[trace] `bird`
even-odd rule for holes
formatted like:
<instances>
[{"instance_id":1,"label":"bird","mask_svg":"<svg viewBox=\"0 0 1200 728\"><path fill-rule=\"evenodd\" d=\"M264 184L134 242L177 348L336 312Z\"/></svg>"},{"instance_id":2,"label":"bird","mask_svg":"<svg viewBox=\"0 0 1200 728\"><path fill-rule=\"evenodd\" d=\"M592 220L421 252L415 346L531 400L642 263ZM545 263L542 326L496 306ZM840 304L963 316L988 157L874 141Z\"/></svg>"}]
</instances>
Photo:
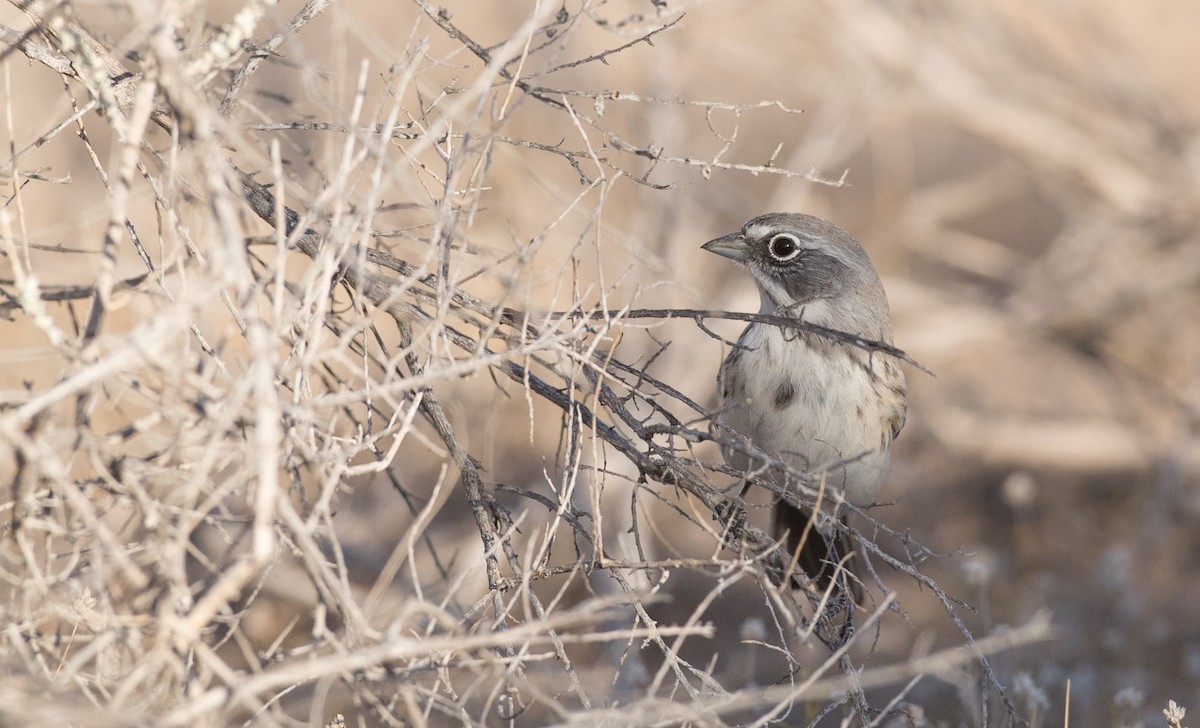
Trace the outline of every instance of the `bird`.
<instances>
[{"instance_id":1,"label":"bird","mask_svg":"<svg viewBox=\"0 0 1200 728\"><path fill-rule=\"evenodd\" d=\"M748 324L720 366L717 383L722 398L716 418L727 464L743 472L755 464L746 447L736 445L738 437L807 475L813 484L824 483L826 502L836 501L835 492L857 507L874 503L889 465L891 446L906 421L907 381L895 356L811 330L754 322ZM890 312L883 285L865 250L848 231L820 218L802 213L769 213L750 219L740 230L709 241L701 248L741 264L749 271L760 293L760 313L800 321L869 341L892 345ZM771 534L788 548L787 554L821 592L848 593L856 603L864 603L860 576L851 576L857 567L842 513L842 527L826 531L810 526L814 513L779 498L774 504ZM777 470L767 475L784 488L790 479ZM839 571L835 564L844 558L846 567Z\"/></svg>"}]
</instances>

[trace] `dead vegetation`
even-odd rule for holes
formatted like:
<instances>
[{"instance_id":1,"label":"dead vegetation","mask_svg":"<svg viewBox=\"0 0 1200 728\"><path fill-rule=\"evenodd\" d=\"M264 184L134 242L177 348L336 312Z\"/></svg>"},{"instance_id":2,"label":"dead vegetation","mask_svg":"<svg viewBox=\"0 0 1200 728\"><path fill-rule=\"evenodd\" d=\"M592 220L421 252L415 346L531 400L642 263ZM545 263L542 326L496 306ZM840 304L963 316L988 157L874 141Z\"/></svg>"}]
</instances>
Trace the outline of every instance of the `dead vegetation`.
<instances>
[{"instance_id":1,"label":"dead vegetation","mask_svg":"<svg viewBox=\"0 0 1200 728\"><path fill-rule=\"evenodd\" d=\"M1072 726L1148 721L1200 680L1196 594L1200 269L1194 100L1170 73L1187 43L1149 18L999 1L953 8L864 2L669 5L659 2L496 5L309 3L214 6L21 2L3 24L8 155L1 253L0 473L4 588L0 707L5 723L103 725L348 724L1060 725L1070 678ZM884 497L898 499L852 521L875 577L868 606L853 615L774 590L764 575L782 563L762 530L766 489L751 489L747 523L721 521L738 483L711 441L712 378L725 348L755 304L750 286L707 266L697 245L754 215L773 209L808 209L856 231L885 275L901 349L937 377L910 368L912 411Z\"/></svg>"}]
</instances>

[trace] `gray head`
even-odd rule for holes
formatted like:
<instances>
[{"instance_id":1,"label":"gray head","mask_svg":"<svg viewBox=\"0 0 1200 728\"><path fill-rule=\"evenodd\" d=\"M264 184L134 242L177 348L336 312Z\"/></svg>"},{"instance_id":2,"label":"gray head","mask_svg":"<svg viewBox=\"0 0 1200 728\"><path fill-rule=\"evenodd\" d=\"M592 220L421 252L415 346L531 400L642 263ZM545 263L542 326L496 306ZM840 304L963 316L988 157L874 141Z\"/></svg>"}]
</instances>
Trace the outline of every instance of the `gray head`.
<instances>
[{"instance_id":1,"label":"gray head","mask_svg":"<svg viewBox=\"0 0 1200 728\"><path fill-rule=\"evenodd\" d=\"M858 334L883 339L891 336L887 302L878 275L861 245L846 230L814 216L796 213L771 213L749 220L740 231L723 236L702 245L703 249L742 263L749 269L760 291L764 311L796 316L801 308L808 310L807 320Z\"/></svg>"}]
</instances>

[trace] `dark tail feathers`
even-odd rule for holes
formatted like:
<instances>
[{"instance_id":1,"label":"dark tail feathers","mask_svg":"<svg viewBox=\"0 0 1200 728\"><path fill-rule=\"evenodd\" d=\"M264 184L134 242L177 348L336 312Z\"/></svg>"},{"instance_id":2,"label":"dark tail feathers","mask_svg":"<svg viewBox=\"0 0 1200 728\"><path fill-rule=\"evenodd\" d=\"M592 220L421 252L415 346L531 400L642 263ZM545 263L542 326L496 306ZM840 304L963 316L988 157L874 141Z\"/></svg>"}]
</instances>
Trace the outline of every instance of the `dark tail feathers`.
<instances>
[{"instance_id":1,"label":"dark tail feathers","mask_svg":"<svg viewBox=\"0 0 1200 728\"><path fill-rule=\"evenodd\" d=\"M814 526L808 526L812 516L811 511L794 507L782 500L775 502L773 517L772 534L778 540L782 540L786 533L786 553L782 556L789 561L798 554L797 567L812 580L817 589L823 591L829 588L837 574L837 582L833 587L833 597L847 591L857 604L862 605L864 601L863 585L856 575L860 566L857 553L853 552L850 536L844 529L837 529L831 538L824 535ZM838 561L845 558L850 555L840 572L836 566ZM802 584L795 582L795 588L801 588Z\"/></svg>"}]
</instances>

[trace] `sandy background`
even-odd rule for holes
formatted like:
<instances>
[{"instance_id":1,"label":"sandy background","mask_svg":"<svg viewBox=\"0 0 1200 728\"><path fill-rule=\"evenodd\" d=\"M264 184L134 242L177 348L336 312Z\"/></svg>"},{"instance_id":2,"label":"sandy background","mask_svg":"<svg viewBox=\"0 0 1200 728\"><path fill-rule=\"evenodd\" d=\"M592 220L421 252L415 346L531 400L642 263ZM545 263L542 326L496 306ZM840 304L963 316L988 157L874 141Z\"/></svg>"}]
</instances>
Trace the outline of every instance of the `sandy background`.
<instances>
[{"instance_id":1,"label":"sandy background","mask_svg":"<svg viewBox=\"0 0 1200 728\"><path fill-rule=\"evenodd\" d=\"M606 164L580 156L581 170L605 184L589 189L565 158L550 151L497 143L470 179L454 271L474 295L531 310L561 310L572 304L755 310L758 298L748 277L698 246L763 212L789 210L820 214L855 233L877 264L891 300L896 343L934 375L909 368L910 409L876 519L932 550L921 569L970 607L958 613L977 638L1050 614L1058 637L992 658L1020 717L1036 725L1061 725L1069 679L1071 725L1162 725L1167 700L1200 706L1200 194L1200 98L1195 89L1200 5L1184 2L789 2L571 4L558 42L530 56L522 72L540 84L586 94L561 95L588 123L521 94L449 95L440 109L461 128L597 154ZM440 159L426 147L407 157L398 143L377 191L334 198L346 135L334 132L255 130L251 125L296 120L349 124L360 73L366 98L360 121L386 118L388 68L427 41L417 79L400 100L407 114L449 85L469 89L483 65L409 3L346 2L327 10L263 66L223 135L225 151L247 170L269 170L268 141L279 140L291 206L336 220L380 204L374 227L406 234L373 241L407 260L426 261ZM27 251L28 266L44 285L91 283L111 200L76 135L64 132L20 163L70 184L28 184L5 226L7 239L88 252ZM447 413L490 481L549 494L562 485L561 413L480 372L437 382ZM385 472L343 477L330 520L355 594L369 590L415 515L393 484L429 496L447 460L415 438ZM445 480L414 571L385 586L383 613L400 613L417 598L461 614L483 595L478 532L452 475ZM715 637L690 641L679 652L732 691L781 680L782 661L740 641L771 621L764 599L749 579L716 598L702 614ZM713 377L726 348L688 321L624 328L615 355L641 364L666 341L650 372L706 407L714 405ZM905 612L886 616L877 641L858 656L871 666L896 663L964 640L936 597L901 574L880 570ZM0 415L50 387L75 366L22 311L0 324ZM71 113L59 78L15 52L4 59L8 135L19 150ZM981 725L977 664L921 679L906 697L914 724ZM259 650L297 615L307 626L315 591L281 561L237 628ZM629 466L587 444L586 464L611 466L614 477L587 476L575 504L601 507L607 546L631 559ZM666 504L638 495L645 553L655 559L711 557L712 535L678 517L679 493L664 493ZM449 2L454 25L486 47L516 34L535 9L547 21L557 10L527 3ZM662 624L686 620L717 582L705 569L673 569L650 609ZM137 11L75 7L85 25L120 49L142 43ZM611 649L578 648L575 666L594 693L627 690ZM105 333L116 338L156 313L160 298L129 291L119 296ZM191 46L234 16L233 4L172 9L190 22L175 32ZM103 389L92 424L106 433L154 408ZM537 593L575 604L607 589L596 577L546 580ZM29 604L26 553L5 545L8 603ZM129 218L146 231L162 224L146 185L134 184ZM620 46L676 18L678 24L614 55L540 78L541 70ZM531 554L546 515L521 498L501 494L501 501L529 519L521 532ZM353 701L306 688L282 703L302 722L300 706L354 706ZM195 309L201 328L223 341L229 320L216 297ZM111 131L94 113L86 121L102 166L117 159ZM68 401L42 435L59 452L73 448ZM285 2L267 12L256 38L275 33L301 6ZM130 449L143 454L187 429L174 419ZM52 319L69 332L87 305L51 307ZM577 545L564 535L547 556L550 564L570 564ZM119 278L145 270L127 245L115 265ZM5 644L13 676L28 671L11 632ZM301 283L312 264L295 255L284 268ZM879 708L899 689L889 684L868 693ZM0 480L13 483L13 450L5 448ZM463 583L437 578L434 553ZM732 340L741 325L727 321L708 325ZM0 22L23 29L29 22L9 8ZM11 293L12 246L0 263ZM159 371L151 386L170 390L172 379ZM655 162L622 146L659 150ZM526 725L556 720L532 709ZM718 459L709 443L697 455Z\"/></svg>"}]
</instances>

